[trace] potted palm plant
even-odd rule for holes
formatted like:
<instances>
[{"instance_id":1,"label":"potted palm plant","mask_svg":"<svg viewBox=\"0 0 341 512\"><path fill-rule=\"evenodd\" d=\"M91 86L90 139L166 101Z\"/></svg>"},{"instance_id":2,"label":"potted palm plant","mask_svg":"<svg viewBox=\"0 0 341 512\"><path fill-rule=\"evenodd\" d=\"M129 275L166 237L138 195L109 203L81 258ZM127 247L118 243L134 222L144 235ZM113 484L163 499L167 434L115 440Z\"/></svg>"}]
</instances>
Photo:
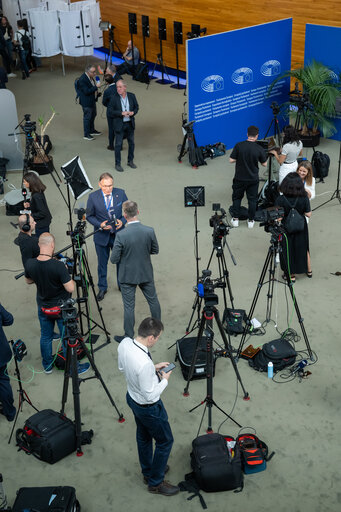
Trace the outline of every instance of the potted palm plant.
<instances>
[{"instance_id":1,"label":"potted palm plant","mask_svg":"<svg viewBox=\"0 0 341 512\"><path fill-rule=\"evenodd\" d=\"M336 98L341 96L341 80L332 69L322 63L312 60L312 62L302 67L290 70L285 72L272 83L269 89L269 94L276 82L288 76L296 82L295 91L291 93L289 101L280 106L282 113L288 115L291 120L295 122L295 126L300 132L300 138L305 146L314 146L318 145L320 135L327 137L333 135L336 131L334 119L336 114L335 106L336 102ZM305 138L307 143L304 143Z\"/></svg>"}]
</instances>

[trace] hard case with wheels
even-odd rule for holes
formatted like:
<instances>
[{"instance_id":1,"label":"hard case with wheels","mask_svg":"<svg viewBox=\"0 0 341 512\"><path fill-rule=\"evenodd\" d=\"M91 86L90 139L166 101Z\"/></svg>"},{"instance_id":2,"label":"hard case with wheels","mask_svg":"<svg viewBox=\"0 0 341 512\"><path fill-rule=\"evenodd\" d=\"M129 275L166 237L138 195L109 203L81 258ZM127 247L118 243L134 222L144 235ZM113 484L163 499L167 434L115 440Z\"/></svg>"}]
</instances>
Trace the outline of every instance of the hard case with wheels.
<instances>
[{"instance_id":1,"label":"hard case with wheels","mask_svg":"<svg viewBox=\"0 0 341 512\"><path fill-rule=\"evenodd\" d=\"M11 512L19 512L35 510L41 512L80 512L81 508L76 496L75 487L63 486L65 487L42 487L20 488L17 492L17 496Z\"/></svg>"}]
</instances>

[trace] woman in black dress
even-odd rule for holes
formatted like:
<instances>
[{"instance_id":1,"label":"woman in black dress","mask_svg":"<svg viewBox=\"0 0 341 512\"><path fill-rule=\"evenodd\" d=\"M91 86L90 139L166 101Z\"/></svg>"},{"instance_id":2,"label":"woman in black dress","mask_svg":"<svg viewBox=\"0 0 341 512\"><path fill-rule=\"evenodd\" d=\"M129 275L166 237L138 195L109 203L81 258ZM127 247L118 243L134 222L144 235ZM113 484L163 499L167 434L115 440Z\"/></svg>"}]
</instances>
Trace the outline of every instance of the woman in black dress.
<instances>
[{"instance_id":1,"label":"woman in black dress","mask_svg":"<svg viewBox=\"0 0 341 512\"><path fill-rule=\"evenodd\" d=\"M307 277L312 277L309 247L308 225L305 221L303 230L299 232L285 235L282 243L283 251L283 255L285 259L289 264L289 271L291 275L291 281L295 283L295 274L299 274L306 273ZM302 180L296 172L291 172L283 180L280 186L280 191L283 194L276 199L276 205L281 206L284 210L284 220L293 206L302 216L311 217L311 209L309 200ZM288 260L286 239L288 241L289 261Z\"/></svg>"},{"instance_id":2,"label":"woman in black dress","mask_svg":"<svg viewBox=\"0 0 341 512\"><path fill-rule=\"evenodd\" d=\"M31 191L31 197L30 202L25 202L24 207L31 210L31 214L36 223L35 232L38 237L45 232L49 232L50 225L52 217L48 207L44 193L46 186L42 182L35 172L27 172L23 178L23 186Z\"/></svg>"}]
</instances>

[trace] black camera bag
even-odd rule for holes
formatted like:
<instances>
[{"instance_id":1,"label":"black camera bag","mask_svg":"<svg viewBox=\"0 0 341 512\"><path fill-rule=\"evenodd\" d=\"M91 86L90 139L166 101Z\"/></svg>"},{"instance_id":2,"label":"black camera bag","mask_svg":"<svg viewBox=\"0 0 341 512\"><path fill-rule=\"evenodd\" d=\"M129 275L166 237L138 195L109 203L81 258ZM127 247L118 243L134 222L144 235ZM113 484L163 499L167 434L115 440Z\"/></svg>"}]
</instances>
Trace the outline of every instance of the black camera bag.
<instances>
[{"instance_id":1,"label":"black camera bag","mask_svg":"<svg viewBox=\"0 0 341 512\"><path fill-rule=\"evenodd\" d=\"M184 379L187 381L197 342L197 337L186 337L176 341L176 358L179 362ZM203 336L200 341L198 354L193 373L192 380L206 378L207 374L207 338ZM215 361L214 359L213 377L215 372Z\"/></svg>"},{"instance_id":2,"label":"black camera bag","mask_svg":"<svg viewBox=\"0 0 341 512\"><path fill-rule=\"evenodd\" d=\"M46 409L38 412L26 420L24 428L16 430L16 438L17 446L28 454L32 454L39 460L53 464L76 450L76 436L74 423L63 415L50 409Z\"/></svg>"},{"instance_id":3,"label":"black camera bag","mask_svg":"<svg viewBox=\"0 0 341 512\"><path fill-rule=\"evenodd\" d=\"M195 479L201 489L207 492L214 492L232 490L239 493L243 488L243 477L242 466L239 448L236 443L232 453L228 452L227 441L223 435L216 433L201 435L192 441L191 464ZM229 435L228 440L234 440Z\"/></svg>"},{"instance_id":4,"label":"black camera bag","mask_svg":"<svg viewBox=\"0 0 341 512\"><path fill-rule=\"evenodd\" d=\"M249 365L258 371L266 372L268 367L269 362L273 362L273 369L274 373L294 364L296 360L297 353L288 340L281 338L264 344L262 348L253 358L249 360Z\"/></svg>"},{"instance_id":5,"label":"black camera bag","mask_svg":"<svg viewBox=\"0 0 341 512\"><path fill-rule=\"evenodd\" d=\"M11 512L22 512L25 510L30 511L36 510L40 512L80 512L81 508L76 496L75 488L67 486L59 487L43 487L21 488L17 491L17 496Z\"/></svg>"},{"instance_id":6,"label":"black camera bag","mask_svg":"<svg viewBox=\"0 0 341 512\"><path fill-rule=\"evenodd\" d=\"M244 333L245 328L245 323L247 319L246 311L242 309L238 309L226 308L223 315L223 324L225 331L231 334L235 335Z\"/></svg>"}]
</instances>

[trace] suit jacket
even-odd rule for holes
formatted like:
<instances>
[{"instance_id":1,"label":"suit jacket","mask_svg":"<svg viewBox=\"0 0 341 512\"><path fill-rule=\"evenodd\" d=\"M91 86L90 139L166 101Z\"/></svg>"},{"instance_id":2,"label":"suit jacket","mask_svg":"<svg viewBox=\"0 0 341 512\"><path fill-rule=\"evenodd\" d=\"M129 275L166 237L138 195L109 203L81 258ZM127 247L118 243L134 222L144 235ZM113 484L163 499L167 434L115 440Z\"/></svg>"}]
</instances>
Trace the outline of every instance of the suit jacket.
<instances>
[{"instance_id":1,"label":"suit jacket","mask_svg":"<svg viewBox=\"0 0 341 512\"><path fill-rule=\"evenodd\" d=\"M137 284L153 281L153 271L150 254L158 254L159 248L155 233L153 228L144 225L139 222L128 223L123 231L118 232L116 236L111 256L111 263L119 263L119 274L118 278L120 283Z\"/></svg>"},{"instance_id":2,"label":"suit jacket","mask_svg":"<svg viewBox=\"0 0 341 512\"><path fill-rule=\"evenodd\" d=\"M117 93L112 95L109 102L108 106L107 115L114 118L114 131L119 132L123 130L123 125L124 123L122 115L122 108L120 95ZM134 130L135 128L135 116L139 110L139 106L136 97L133 93L128 92L127 94L129 103L129 109L135 113L131 118L131 123Z\"/></svg>"},{"instance_id":3,"label":"suit jacket","mask_svg":"<svg viewBox=\"0 0 341 512\"><path fill-rule=\"evenodd\" d=\"M105 203L101 189L91 193L89 196L87 204L87 221L94 226L95 230L99 228L102 222L106 220L111 221ZM122 203L128 199L124 190L117 188L113 188L112 192L113 196L113 212L117 219L121 220L125 225L126 221L122 214ZM110 240L110 230L101 230L94 234L94 243L101 246L107 246Z\"/></svg>"},{"instance_id":4,"label":"suit jacket","mask_svg":"<svg viewBox=\"0 0 341 512\"><path fill-rule=\"evenodd\" d=\"M13 324L13 317L11 313L9 313L0 303L0 367L6 365L10 360L12 356L12 352L11 350L2 326L8 326Z\"/></svg>"},{"instance_id":5,"label":"suit jacket","mask_svg":"<svg viewBox=\"0 0 341 512\"><path fill-rule=\"evenodd\" d=\"M86 107L93 107L96 105L97 93L97 89L98 89L96 85L92 85L92 83L86 73L83 73L80 77L78 81L79 97L79 102L81 106Z\"/></svg>"},{"instance_id":6,"label":"suit jacket","mask_svg":"<svg viewBox=\"0 0 341 512\"><path fill-rule=\"evenodd\" d=\"M113 77L113 81L105 90L103 94L102 100L102 104L106 107L108 107L110 100L113 95L117 93L116 88L116 82L122 78L117 72ZM107 114L110 118L108 110Z\"/></svg>"}]
</instances>

